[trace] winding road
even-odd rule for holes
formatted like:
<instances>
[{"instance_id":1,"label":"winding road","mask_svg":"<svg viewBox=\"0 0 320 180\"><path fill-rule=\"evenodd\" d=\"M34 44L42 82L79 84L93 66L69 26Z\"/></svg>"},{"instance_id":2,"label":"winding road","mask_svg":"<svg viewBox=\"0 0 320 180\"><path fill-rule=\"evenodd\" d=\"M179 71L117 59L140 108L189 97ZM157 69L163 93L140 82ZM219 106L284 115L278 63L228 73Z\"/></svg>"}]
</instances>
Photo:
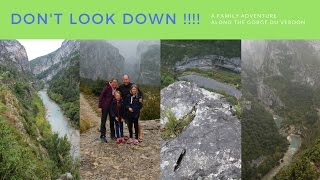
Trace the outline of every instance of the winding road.
<instances>
[{"instance_id":1,"label":"winding road","mask_svg":"<svg viewBox=\"0 0 320 180\"><path fill-rule=\"evenodd\" d=\"M185 75L177 78L180 80L189 81L194 83L201 87L217 90L226 92L228 94L234 96L239 99L240 98L242 94L239 90L224 83L222 83L213 79L194 74L188 74L190 75Z\"/></svg>"}]
</instances>

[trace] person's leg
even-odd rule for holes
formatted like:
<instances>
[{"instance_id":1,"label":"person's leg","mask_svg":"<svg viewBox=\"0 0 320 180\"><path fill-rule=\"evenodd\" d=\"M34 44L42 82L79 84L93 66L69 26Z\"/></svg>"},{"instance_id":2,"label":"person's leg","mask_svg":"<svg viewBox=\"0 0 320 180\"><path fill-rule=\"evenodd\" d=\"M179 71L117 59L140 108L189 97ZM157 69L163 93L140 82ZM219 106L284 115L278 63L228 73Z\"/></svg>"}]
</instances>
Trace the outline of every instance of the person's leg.
<instances>
[{"instance_id":1,"label":"person's leg","mask_svg":"<svg viewBox=\"0 0 320 180\"><path fill-rule=\"evenodd\" d=\"M120 133L120 137L124 137L123 132L123 122L120 122L119 125Z\"/></svg>"},{"instance_id":2,"label":"person's leg","mask_svg":"<svg viewBox=\"0 0 320 180\"><path fill-rule=\"evenodd\" d=\"M107 110L103 109L102 112L101 120L100 129L100 134L101 132L100 138L105 138L106 134L106 123L108 112Z\"/></svg>"},{"instance_id":3,"label":"person's leg","mask_svg":"<svg viewBox=\"0 0 320 180\"><path fill-rule=\"evenodd\" d=\"M133 132L132 127L133 129L133 121L132 120L128 120L128 124L129 136L131 138L133 138Z\"/></svg>"},{"instance_id":4,"label":"person's leg","mask_svg":"<svg viewBox=\"0 0 320 180\"><path fill-rule=\"evenodd\" d=\"M134 121L135 135L135 139L138 139L139 135L139 128L138 119L135 119Z\"/></svg>"},{"instance_id":5,"label":"person's leg","mask_svg":"<svg viewBox=\"0 0 320 180\"><path fill-rule=\"evenodd\" d=\"M116 138L120 138L121 137L120 132L120 126L119 122L115 121L116 129Z\"/></svg>"},{"instance_id":6,"label":"person's leg","mask_svg":"<svg viewBox=\"0 0 320 180\"><path fill-rule=\"evenodd\" d=\"M115 120L113 117L112 119L109 113L110 125L110 136L112 140L115 136Z\"/></svg>"}]
</instances>

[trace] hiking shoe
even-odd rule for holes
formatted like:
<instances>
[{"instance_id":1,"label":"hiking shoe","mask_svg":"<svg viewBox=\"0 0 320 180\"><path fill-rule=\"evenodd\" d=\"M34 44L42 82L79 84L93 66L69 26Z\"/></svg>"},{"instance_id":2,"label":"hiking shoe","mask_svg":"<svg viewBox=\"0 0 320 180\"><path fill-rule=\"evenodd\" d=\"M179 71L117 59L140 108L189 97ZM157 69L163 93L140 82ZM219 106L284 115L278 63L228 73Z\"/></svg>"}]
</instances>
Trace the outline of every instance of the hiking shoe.
<instances>
[{"instance_id":1,"label":"hiking shoe","mask_svg":"<svg viewBox=\"0 0 320 180\"><path fill-rule=\"evenodd\" d=\"M127 144L131 144L133 141L130 137L127 141Z\"/></svg>"},{"instance_id":2,"label":"hiking shoe","mask_svg":"<svg viewBox=\"0 0 320 180\"><path fill-rule=\"evenodd\" d=\"M139 142L136 138L133 143L135 144L133 145L138 145L139 143Z\"/></svg>"}]
</instances>

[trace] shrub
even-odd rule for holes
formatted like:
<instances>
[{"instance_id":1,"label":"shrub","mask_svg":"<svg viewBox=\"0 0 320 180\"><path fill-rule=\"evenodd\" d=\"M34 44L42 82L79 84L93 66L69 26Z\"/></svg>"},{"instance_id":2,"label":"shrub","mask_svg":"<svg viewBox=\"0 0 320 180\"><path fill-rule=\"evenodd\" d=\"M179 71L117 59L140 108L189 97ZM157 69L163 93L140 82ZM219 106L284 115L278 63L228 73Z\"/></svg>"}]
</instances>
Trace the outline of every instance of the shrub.
<instances>
[{"instance_id":1,"label":"shrub","mask_svg":"<svg viewBox=\"0 0 320 180\"><path fill-rule=\"evenodd\" d=\"M0 160L1 164L0 169L0 175L1 179L49 179L47 171L48 166L47 162L36 157L31 148L30 148L20 140L21 138L15 130L0 116Z\"/></svg>"},{"instance_id":2,"label":"shrub","mask_svg":"<svg viewBox=\"0 0 320 180\"><path fill-rule=\"evenodd\" d=\"M139 117L143 120L148 120L159 119L160 117L160 89L159 87L147 86L143 85L145 86L140 86L141 91L144 93L143 107L141 111L141 116Z\"/></svg>"},{"instance_id":3,"label":"shrub","mask_svg":"<svg viewBox=\"0 0 320 180\"><path fill-rule=\"evenodd\" d=\"M176 137L180 134L185 127L191 123L194 118L194 114L192 114L192 112L188 114L182 118L181 119L177 119L174 114L171 110L168 110L165 115L168 120L161 132L161 138L165 140Z\"/></svg>"},{"instance_id":4,"label":"shrub","mask_svg":"<svg viewBox=\"0 0 320 180\"><path fill-rule=\"evenodd\" d=\"M90 122L88 120L80 119L80 133L83 133L84 132L91 127L90 124Z\"/></svg>"}]
</instances>

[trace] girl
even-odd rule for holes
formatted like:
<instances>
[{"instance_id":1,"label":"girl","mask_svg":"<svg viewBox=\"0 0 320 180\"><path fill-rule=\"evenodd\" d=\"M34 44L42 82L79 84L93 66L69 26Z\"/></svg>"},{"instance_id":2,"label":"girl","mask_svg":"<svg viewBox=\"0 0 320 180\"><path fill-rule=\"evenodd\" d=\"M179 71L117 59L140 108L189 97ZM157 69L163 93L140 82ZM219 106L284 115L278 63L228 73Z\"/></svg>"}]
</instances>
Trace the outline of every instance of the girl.
<instances>
[{"instance_id":1,"label":"girl","mask_svg":"<svg viewBox=\"0 0 320 180\"><path fill-rule=\"evenodd\" d=\"M111 105L110 111L111 117L115 123L116 127L116 141L119 143L124 142L123 128L123 124L124 118L123 120L125 107L123 101L121 97L121 93L119 91L115 91L114 96L115 97L112 102Z\"/></svg>"},{"instance_id":2,"label":"girl","mask_svg":"<svg viewBox=\"0 0 320 180\"><path fill-rule=\"evenodd\" d=\"M130 137L127 142L129 144L131 144L133 142L135 145L139 143L138 139L139 133L139 127L138 120L140 115L140 111L142 107L142 103L138 100L142 97L139 97L138 89L137 85L133 84L130 89L130 98L127 98L126 107L127 112L128 116L128 126ZM135 138L134 142L132 139L133 137L133 133L132 129L134 125L135 133Z\"/></svg>"}]
</instances>

